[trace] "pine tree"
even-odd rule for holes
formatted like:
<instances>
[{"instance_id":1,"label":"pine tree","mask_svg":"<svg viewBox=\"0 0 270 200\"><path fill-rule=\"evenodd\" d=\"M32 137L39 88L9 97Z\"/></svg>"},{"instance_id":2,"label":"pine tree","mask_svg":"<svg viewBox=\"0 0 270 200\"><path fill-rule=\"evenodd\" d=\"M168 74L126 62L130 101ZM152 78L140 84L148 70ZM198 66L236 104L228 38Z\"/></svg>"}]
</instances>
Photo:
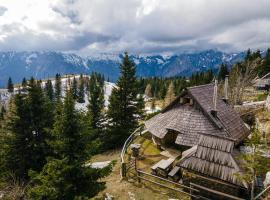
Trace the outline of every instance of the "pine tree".
<instances>
[{"instance_id":1,"label":"pine tree","mask_svg":"<svg viewBox=\"0 0 270 200\"><path fill-rule=\"evenodd\" d=\"M55 86L54 84L55 90L55 99L58 103L61 99L61 89L62 91L61 87L62 83L61 82L61 75L57 73L55 77Z\"/></svg>"},{"instance_id":2,"label":"pine tree","mask_svg":"<svg viewBox=\"0 0 270 200\"><path fill-rule=\"evenodd\" d=\"M114 147L122 145L129 135L134 131L137 126L138 128L138 122L137 115L139 111L138 107L137 90L138 92L135 74L136 67L134 63L130 60L128 55L129 54L125 53L122 64L121 63L120 68L121 74L116 84L116 88L113 88L112 93L109 100L108 115L110 127L109 128L110 132L108 145L113 145L110 147Z\"/></svg>"},{"instance_id":3,"label":"pine tree","mask_svg":"<svg viewBox=\"0 0 270 200\"><path fill-rule=\"evenodd\" d=\"M41 170L46 161L46 157L50 154L50 149L47 143L49 137L47 130L51 127L53 118L52 110L46 102L44 96L40 83L36 81L32 78L29 82L27 94L16 94L7 115L7 119L4 125L4 132L10 133L3 136L4 145L3 167L5 167L7 173L10 172L14 172L16 177L23 180L28 180L28 171L31 169L37 171Z\"/></svg>"},{"instance_id":4,"label":"pine tree","mask_svg":"<svg viewBox=\"0 0 270 200\"><path fill-rule=\"evenodd\" d=\"M84 97L85 99L85 84L84 79L82 74L80 74L79 82L78 95L78 100L76 100L80 103L84 103L85 102Z\"/></svg>"},{"instance_id":5,"label":"pine tree","mask_svg":"<svg viewBox=\"0 0 270 200\"><path fill-rule=\"evenodd\" d=\"M89 82L89 98L88 113L90 117L91 115L91 127L94 129L99 129L100 132L103 129L102 124L102 123L104 120L104 116L103 112L104 106L104 82L101 81L103 80L99 80L98 75L97 73L92 73Z\"/></svg>"},{"instance_id":6,"label":"pine tree","mask_svg":"<svg viewBox=\"0 0 270 200\"><path fill-rule=\"evenodd\" d=\"M9 77L7 85L8 92L13 93L14 91L14 87L11 77Z\"/></svg>"},{"instance_id":7,"label":"pine tree","mask_svg":"<svg viewBox=\"0 0 270 200\"><path fill-rule=\"evenodd\" d=\"M229 72L228 68L226 64L222 64L219 70L218 76L218 80L221 81L221 80L225 80L226 75L230 74L229 73Z\"/></svg>"},{"instance_id":8,"label":"pine tree","mask_svg":"<svg viewBox=\"0 0 270 200\"><path fill-rule=\"evenodd\" d=\"M28 106L26 106L25 95L19 93L15 95L11 102L9 110L7 114L7 119L2 132L5 132L9 134L2 134L1 139L5 145L2 145L1 152L2 161L1 165L1 175L5 177L8 173L12 172L21 179L27 179L28 175L28 171L31 167L34 160L31 159L31 149L28 144L32 139L32 135L28 123L29 118L28 113Z\"/></svg>"},{"instance_id":9,"label":"pine tree","mask_svg":"<svg viewBox=\"0 0 270 200\"><path fill-rule=\"evenodd\" d=\"M32 157L34 161L32 169L39 171L43 167L46 162L46 157L51 153L49 147L47 143L50 138L50 136L47 131L47 130L51 128L53 123L53 112L51 104L47 101L43 92L40 81L35 81L32 77L29 82L28 89L28 93L26 97L26 103L27 103L30 120L28 123L28 125L31 131L33 140L31 145L32 151Z\"/></svg>"},{"instance_id":10,"label":"pine tree","mask_svg":"<svg viewBox=\"0 0 270 200\"><path fill-rule=\"evenodd\" d=\"M27 81L25 77L24 77L21 84L22 88L22 91L25 92L26 92L27 88Z\"/></svg>"},{"instance_id":11,"label":"pine tree","mask_svg":"<svg viewBox=\"0 0 270 200\"><path fill-rule=\"evenodd\" d=\"M165 100L165 106L169 105L176 97L175 94L174 86L173 82L171 82L168 88L168 90L166 94L165 98L164 102Z\"/></svg>"},{"instance_id":12,"label":"pine tree","mask_svg":"<svg viewBox=\"0 0 270 200\"><path fill-rule=\"evenodd\" d=\"M78 92L77 81L75 77L74 75L71 88L73 96L73 97L76 101L78 97Z\"/></svg>"},{"instance_id":13,"label":"pine tree","mask_svg":"<svg viewBox=\"0 0 270 200\"><path fill-rule=\"evenodd\" d=\"M266 55L263 60L261 66L258 67L258 73L259 77L261 77L265 75L270 72L270 49L269 47L266 53Z\"/></svg>"},{"instance_id":14,"label":"pine tree","mask_svg":"<svg viewBox=\"0 0 270 200\"><path fill-rule=\"evenodd\" d=\"M51 80L47 80L46 84L45 82L45 86L44 90L45 88L45 93L51 102L52 101L54 100L54 95L53 86Z\"/></svg>"},{"instance_id":15,"label":"pine tree","mask_svg":"<svg viewBox=\"0 0 270 200\"><path fill-rule=\"evenodd\" d=\"M60 115L57 116L54 126L53 133L56 141L52 145L55 151L56 155L53 159L52 157L45 166L40 174L32 173L33 181L36 184L29 190L28 194L31 199L41 200L45 199L48 200L63 199L67 200L80 199L88 199L93 196L99 191L104 188L104 183L97 181L109 173L110 169L106 168L101 170L85 166L85 162L90 159L90 155L88 155L89 136L89 132L86 134L85 128L81 120L81 118L75 109L75 104L72 92L68 91L64 101L64 105Z\"/></svg>"}]
</instances>

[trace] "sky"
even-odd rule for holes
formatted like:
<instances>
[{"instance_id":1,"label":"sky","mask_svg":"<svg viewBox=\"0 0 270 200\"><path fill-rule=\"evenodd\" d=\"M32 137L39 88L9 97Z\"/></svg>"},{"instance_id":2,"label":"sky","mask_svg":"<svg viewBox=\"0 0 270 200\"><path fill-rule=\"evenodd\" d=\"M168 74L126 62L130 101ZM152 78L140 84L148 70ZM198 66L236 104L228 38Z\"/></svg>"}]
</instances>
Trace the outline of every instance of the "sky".
<instances>
[{"instance_id":1,"label":"sky","mask_svg":"<svg viewBox=\"0 0 270 200\"><path fill-rule=\"evenodd\" d=\"M193 51L200 51L210 49L216 49L227 52L236 52L245 50L249 48L262 50L270 47L270 0L164 0L0 0L0 51L33 51L40 50L73 52L84 55L99 53L118 53L126 51L138 54L174 54Z\"/></svg>"}]
</instances>

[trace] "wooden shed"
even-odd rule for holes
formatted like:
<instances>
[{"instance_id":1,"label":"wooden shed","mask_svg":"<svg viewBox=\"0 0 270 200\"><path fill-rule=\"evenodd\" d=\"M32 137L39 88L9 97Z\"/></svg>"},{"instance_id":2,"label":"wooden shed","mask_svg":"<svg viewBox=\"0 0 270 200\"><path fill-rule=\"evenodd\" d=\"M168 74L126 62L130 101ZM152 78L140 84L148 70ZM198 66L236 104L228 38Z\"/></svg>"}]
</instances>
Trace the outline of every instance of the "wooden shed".
<instances>
[{"instance_id":1,"label":"wooden shed","mask_svg":"<svg viewBox=\"0 0 270 200\"><path fill-rule=\"evenodd\" d=\"M240 181L236 174L242 174L241 164L239 161L239 152L237 148L235 148L235 140L225 137L221 137L216 135L206 134L201 134L198 145L190 151L184 155L181 159L176 165L183 169L183 182L188 185L191 183L197 183L201 186L204 186L210 189L241 197L247 197L248 193L248 184L244 181ZM205 194L210 198L215 198L210 194Z\"/></svg>"}]
</instances>

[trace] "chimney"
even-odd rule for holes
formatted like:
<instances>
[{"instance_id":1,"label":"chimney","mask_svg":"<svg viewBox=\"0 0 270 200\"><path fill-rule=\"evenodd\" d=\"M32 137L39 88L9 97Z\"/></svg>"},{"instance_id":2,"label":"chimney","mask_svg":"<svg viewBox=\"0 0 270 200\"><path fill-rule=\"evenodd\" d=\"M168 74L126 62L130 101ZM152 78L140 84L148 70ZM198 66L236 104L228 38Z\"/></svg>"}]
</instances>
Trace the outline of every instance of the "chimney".
<instances>
[{"instance_id":1,"label":"chimney","mask_svg":"<svg viewBox=\"0 0 270 200\"><path fill-rule=\"evenodd\" d=\"M219 81L215 80L215 83L213 97L213 110L211 110L211 114L215 117L217 116L217 96L218 82Z\"/></svg>"},{"instance_id":2,"label":"chimney","mask_svg":"<svg viewBox=\"0 0 270 200\"><path fill-rule=\"evenodd\" d=\"M224 89L224 99L223 99L227 104L228 100L228 76L227 74L225 78Z\"/></svg>"}]
</instances>

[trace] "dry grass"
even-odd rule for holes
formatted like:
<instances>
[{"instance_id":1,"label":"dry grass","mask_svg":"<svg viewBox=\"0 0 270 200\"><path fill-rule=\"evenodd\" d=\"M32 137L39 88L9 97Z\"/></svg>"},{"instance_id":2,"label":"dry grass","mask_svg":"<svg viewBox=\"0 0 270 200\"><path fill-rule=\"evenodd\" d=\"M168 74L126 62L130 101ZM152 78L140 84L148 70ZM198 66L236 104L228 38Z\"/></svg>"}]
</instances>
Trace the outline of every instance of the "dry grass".
<instances>
[{"instance_id":1,"label":"dry grass","mask_svg":"<svg viewBox=\"0 0 270 200\"><path fill-rule=\"evenodd\" d=\"M106 181L106 189L100 192L97 196L91 199L104 199L104 194L108 193L114 196L114 199L119 200L130 200L134 199L139 200L166 200L170 198L175 198L181 200L188 200L187 196L180 196L180 194L173 194L171 190L163 189L156 187L149 183L139 184L131 180L130 181L122 180L121 182L119 173L120 171L120 150L116 151L112 151L101 154L94 156L92 160L96 162L98 161L117 160L117 162L113 169L112 173L102 181Z\"/></svg>"}]
</instances>

